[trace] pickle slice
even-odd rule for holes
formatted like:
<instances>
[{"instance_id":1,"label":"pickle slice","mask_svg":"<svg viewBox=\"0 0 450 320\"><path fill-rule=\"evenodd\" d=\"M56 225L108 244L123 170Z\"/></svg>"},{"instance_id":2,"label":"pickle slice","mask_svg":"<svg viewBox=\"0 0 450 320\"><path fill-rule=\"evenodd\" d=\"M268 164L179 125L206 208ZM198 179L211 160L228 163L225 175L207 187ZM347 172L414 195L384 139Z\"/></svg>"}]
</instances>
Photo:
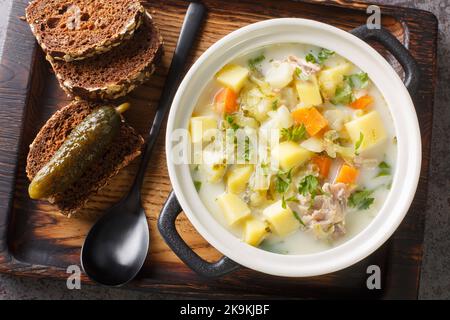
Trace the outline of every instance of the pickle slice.
<instances>
[{"instance_id":1,"label":"pickle slice","mask_svg":"<svg viewBox=\"0 0 450 320\"><path fill-rule=\"evenodd\" d=\"M64 191L79 179L89 166L100 159L119 131L121 122L121 118L118 112L112 107L108 106L104 106L94 110L79 124L74 128L61 146L46 165L40 169L33 179L28 189L29 195L32 199L43 199L53 195Z\"/></svg>"}]
</instances>

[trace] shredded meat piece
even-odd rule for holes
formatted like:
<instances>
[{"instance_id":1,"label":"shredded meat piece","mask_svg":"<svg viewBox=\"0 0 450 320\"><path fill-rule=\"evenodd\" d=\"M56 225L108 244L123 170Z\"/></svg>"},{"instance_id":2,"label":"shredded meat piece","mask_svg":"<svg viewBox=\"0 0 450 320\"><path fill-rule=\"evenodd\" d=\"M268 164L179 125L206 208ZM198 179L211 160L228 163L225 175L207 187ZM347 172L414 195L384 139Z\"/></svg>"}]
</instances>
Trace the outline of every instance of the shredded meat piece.
<instances>
[{"instance_id":1,"label":"shredded meat piece","mask_svg":"<svg viewBox=\"0 0 450 320\"><path fill-rule=\"evenodd\" d=\"M309 76L316 73L320 71L320 66L314 63L308 62L305 59L297 57L293 55L289 55L286 60L292 64L296 67L299 66L302 71L302 73L308 76Z\"/></svg>"},{"instance_id":2,"label":"shredded meat piece","mask_svg":"<svg viewBox=\"0 0 450 320\"><path fill-rule=\"evenodd\" d=\"M340 183L331 184L326 182L322 187L323 194L315 196L313 200L310 195L305 196L301 195L297 195L298 202L289 202L289 207L300 215L301 218L306 227L314 231L317 237L321 238L326 237L333 239L336 239L342 236L346 233L345 226L345 218L348 198L350 195L350 191L346 184Z\"/></svg>"}]
</instances>

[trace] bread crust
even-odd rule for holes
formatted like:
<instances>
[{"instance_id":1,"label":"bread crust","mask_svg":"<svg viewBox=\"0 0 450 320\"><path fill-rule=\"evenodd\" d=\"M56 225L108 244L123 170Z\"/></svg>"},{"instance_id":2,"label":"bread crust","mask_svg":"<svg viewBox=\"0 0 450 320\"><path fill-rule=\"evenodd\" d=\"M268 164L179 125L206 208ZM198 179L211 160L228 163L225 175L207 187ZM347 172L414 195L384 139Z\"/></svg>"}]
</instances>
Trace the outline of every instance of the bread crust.
<instances>
[{"instance_id":1,"label":"bread crust","mask_svg":"<svg viewBox=\"0 0 450 320\"><path fill-rule=\"evenodd\" d=\"M114 176L124 167L128 165L131 161L140 155L144 139L129 125L122 121L121 127L118 134L99 162L95 164L87 170L77 182L68 189L61 193L54 195L47 200L55 205L63 215L70 216L74 214L85 206L91 196L97 193ZM27 159L26 171L28 179L31 181L37 173L51 158L63 143L70 133L73 128L77 125L100 104L92 103L84 101L74 101L56 112L46 123L41 129L32 143L30 147Z\"/></svg>"},{"instance_id":2,"label":"bread crust","mask_svg":"<svg viewBox=\"0 0 450 320\"><path fill-rule=\"evenodd\" d=\"M145 10L138 0L123 0L122 4L109 1L98 0L88 5L85 0L68 1L64 0L56 2L51 0L33 0L26 9L26 19L39 44L47 55L56 60L62 60L67 62L81 60L108 52L126 40L131 39L134 33L141 25L145 14ZM93 37L93 29L102 17L95 17L97 7L103 9L109 5L110 7L117 6L123 6L122 10L117 10L117 15L127 15L127 19L117 26L115 30L110 30L107 25L99 25L97 29L97 36ZM114 17L113 21L119 22L120 17ZM92 20L98 18L94 22L88 21L93 14Z\"/></svg>"},{"instance_id":3,"label":"bread crust","mask_svg":"<svg viewBox=\"0 0 450 320\"><path fill-rule=\"evenodd\" d=\"M155 70L155 66L159 63L163 54L163 40L156 25L154 24L150 14L146 13L146 17L140 29L136 31L134 37L122 45L100 56L93 57L82 61L65 62L54 60L48 55L47 58L51 64L61 87L71 98L81 99L94 101L109 100L114 100L127 94L143 83L148 80Z\"/></svg>"}]
</instances>

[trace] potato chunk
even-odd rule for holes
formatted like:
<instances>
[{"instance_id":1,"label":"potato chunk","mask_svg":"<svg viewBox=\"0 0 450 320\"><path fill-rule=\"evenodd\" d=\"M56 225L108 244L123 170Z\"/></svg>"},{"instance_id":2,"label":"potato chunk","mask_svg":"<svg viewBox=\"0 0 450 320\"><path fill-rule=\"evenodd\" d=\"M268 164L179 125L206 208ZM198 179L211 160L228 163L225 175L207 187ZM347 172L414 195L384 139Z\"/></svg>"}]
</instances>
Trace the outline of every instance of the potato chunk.
<instances>
[{"instance_id":1,"label":"potato chunk","mask_svg":"<svg viewBox=\"0 0 450 320\"><path fill-rule=\"evenodd\" d=\"M386 140L387 136L381 117L377 111L372 111L367 114L360 117L345 124L345 127L352 141L356 145L361 139L360 146L358 149L359 152L366 151L380 144Z\"/></svg>"},{"instance_id":2,"label":"potato chunk","mask_svg":"<svg viewBox=\"0 0 450 320\"><path fill-rule=\"evenodd\" d=\"M334 97L337 86L343 81L344 75L348 74L351 71L352 67L349 63L344 63L333 67L322 70L319 74L318 79L320 87L322 94L326 99L330 99Z\"/></svg>"},{"instance_id":3,"label":"potato chunk","mask_svg":"<svg viewBox=\"0 0 450 320\"><path fill-rule=\"evenodd\" d=\"M315 75L311 75L309 80L305 81L301 80L296 80L295 83L298 95L302 104L306 107L316 106L322 104L322 97L320 92L319 85L317 79Z\"/></svg>"},{"instance_id":4,"label":"potato chunk","mask_svg":"<svg viewBox=\"0 0 450 320\"><path fill-rule=\"evenodd\" d=\"M244 165L242 166L235 166L231 168L228 172L227 179L227 187L229 192L236 194L242 193L245 189L248 182L254 170L252 165Z\"/></svg>"},{"instance_id":5,"label":"potato chunk","mask_svg":"<svg viewBox=\"0 0 450 320\"><path fill-rule=\"evenodd\" d=\"M292 141L286 141L279 144L273 151L273 157L279 162L279 166L284 170L289 170L297 166L301 165L310 159L313 155L313 153L303 148L298 144Z\"/></svg>"},{"instance_id":6,"label":"potato chunk","mask_svg":"<svg viewBox=\"0 0 450 320\"><path fill-rule=\"evenodd\" d=\"M263 210L263 214L269 223L272 229L277 235L281 236L285 236L295 231L300 227L300 223L295 217L292 211L289 207L283 208L281 199L279 201L271 205Z\"/></svg>"},{"instance_id":7,"label":"potato chunk","mask_svg":"<svg viewBox=\"0 0 450 320\"><path fill-rule=\"evenodd\" d=\"M243 240L247 243L253 246L258 246L262 241L267 234L268 234L267 227L266 223L256 219L250 219L245 222Z\"/></svg>"},{"instance_id":8,"label":"potato chunk","mask_svg":"<svg viewBox=\"0 0 450 320\"><path fill-rule=\"evenodd\" d=\"M231 193L226 192L218 197L216 200L218 204L222 210L226 220L229 225L232 226L243 220L251 214L251 210L243 200L236 195Z\"/></svg>"},{"instance_id":9,"label":"potato chunk","mask_svg":"<svg viewBox=\"0 0 450 320\"><path fill-rule=\"evenodd\" d=\"M205 134L208 130L213 129L217 129L217 121L214 117L206 116L200 116L196 117L192 117L190 120L190 131L191 139L192 143L198 143L204 141L206 136Z\"/></svg>"},{"instance_id":10,"label":"potato chunk","mask_svg":"<svg viewBox=\"0 0 450 320\"><path fill-rule=\"evenodd\" d=\"M231 89L237 93L241 90L245 83L247 79L250 71L246 68L238 65L233 64L229 64L224 67L217 73L216 78L218 82L227 87Z\"/></svg>"}]
</instances>

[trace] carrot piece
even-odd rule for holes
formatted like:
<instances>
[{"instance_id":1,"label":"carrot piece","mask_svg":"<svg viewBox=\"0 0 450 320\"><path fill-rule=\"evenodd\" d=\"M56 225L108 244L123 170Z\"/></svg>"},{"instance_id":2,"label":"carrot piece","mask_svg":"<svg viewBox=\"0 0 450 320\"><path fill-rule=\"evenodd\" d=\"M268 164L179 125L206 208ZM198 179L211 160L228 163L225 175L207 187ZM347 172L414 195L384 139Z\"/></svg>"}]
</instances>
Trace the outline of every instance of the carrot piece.
<instances>
[{"instance_id":1,"label":"carrot piece","mask_svg":"<svg viewBox=\"0 0 450 320\"><path fill-rule=\"evenodd\" d=\"M319 168L319 173L322 178L326 178L328 177L332 161L328 156L319 155L312 158L312 162Z\"/></svg>"},{"instance_id":2,"label":"carrot piece","mask_svg":"<svg viewBox=\"0 0 450 320\"><path fill-rule=\"evenodd\" d=\"M340 169L338 175L335 180L336 183L342 183L351 184L355 183L356 180L358 176L359 172L357 169L346 164L343 164Z\"/></svg>"},{"instance_id":3,"label":"carrot piece","mask_svg":"<svg viewBox=\"0 0 450 320\"><path fill-rule=\"evenodd\" d=\"M310 136L314 136L318 133L328 125L327 121L316 108L312 107L313 108L300 108L293 111L292 114L294 120L296 124L303 124L306 130Z\"/></svg>"},{"instance_id":4,"label":"carrot piece","mask_svg":"<svg viewBox=\"0 0 450 320\"><path fill-rule=\"evenodd\" d=\"M222 88L216 95L214 101L215 99L216 110L221 113L232 113L236 112L238 108L237 101L237 96L235 92L231 89L227 88Z\"/></svg>"},{"instance_id":5,"label":"carrot piece","mask_svg":"<svg viewBox=\"0 0 450 320\"><path fill-rule=\"evenodd\" d=\"M372 97L368 95L364 95L356 100L350 104L351 107L355 109L364 109L374 102Z\"/></svg>"}]
</instances>

